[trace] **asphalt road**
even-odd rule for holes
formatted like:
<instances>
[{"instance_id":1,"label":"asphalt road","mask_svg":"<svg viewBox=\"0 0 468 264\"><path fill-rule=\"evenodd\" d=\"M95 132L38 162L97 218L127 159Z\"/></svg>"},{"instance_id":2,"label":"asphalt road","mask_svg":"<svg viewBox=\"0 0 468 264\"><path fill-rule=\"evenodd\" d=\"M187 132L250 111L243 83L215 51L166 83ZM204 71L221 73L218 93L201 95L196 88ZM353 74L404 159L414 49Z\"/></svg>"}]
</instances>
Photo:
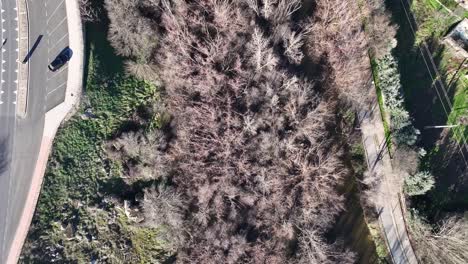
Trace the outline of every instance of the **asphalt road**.
<instances>
[{"instance_id":1,"label":"asphalt road","mask_svg":"<svg viewBox=\"0 0 468 264\"><path fill-rule=\"evenodd\" d=\"M9 239L8 234L11 230L11 224L12 220L7 213L9 213L12 191L11 186L14 176L14 169L11 162L14 155L14 147L16 127L16 99L18 63L18 22L16 0L4 1L0 2L1 33L3 45L1 51L1 66L0 77L1 81L0 96L0 136L2 157L7 161L2 162L4 167L1 171L0 176L0 256L5 256L5 253L8 249Z\"/></svg>"},{"instance_id":2,"label":"asphalt road","mask_svg":"<svg viewBox=\"0 0 468 264\"><path fill-rule=\"evenodd\" d=\"M2 0L2 37L7 39L2 52L1 92L0 99L3 103L0 106L0 158L4 157L5 162L0 161L0 264L4 262L12 242L26 199L40 147L44 125L45 113L64 100L67 77L67 66L54 73L50 72L47 66L61 50L68 46L68 33L65 4L63 0L27 0L29 12L29 47L36 46L28 61L30 67L27 114L25 118L16 118L16 98L18 61L22 61L26 58L18 58L18 39L16 0Z\"/></svg>"}]
</instances>

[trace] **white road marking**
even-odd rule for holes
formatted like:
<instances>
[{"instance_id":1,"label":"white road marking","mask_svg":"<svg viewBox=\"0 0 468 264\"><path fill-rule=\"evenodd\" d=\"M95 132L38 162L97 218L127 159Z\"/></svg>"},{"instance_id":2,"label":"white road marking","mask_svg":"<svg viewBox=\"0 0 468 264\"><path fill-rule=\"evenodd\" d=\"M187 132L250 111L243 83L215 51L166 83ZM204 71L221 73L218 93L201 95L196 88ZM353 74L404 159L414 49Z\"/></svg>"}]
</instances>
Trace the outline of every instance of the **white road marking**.
<instances>
[{"instance_id":1,"label":"white road marking","mask_svg":"<svg viewBox=\"0 0 468 264\"><path fill-rule=\"evenodd\" d=\"M68 64L66 65L64 65L58 72L54 72L52 77L48 78L47 77L47 81L49 81L60 75L64 70L68 68Z\"/></svg>"},{"instance_id":2,"label":"white road marking","mask_svg":"<svg viewBox=\"0 0 468 264\"><path fill-rule=\"evenodd\" d=\"M47 21L47 25L48 24L50 20L58 9L59 9L64 2L63 0L60 4L58 4L54 11L50 14L50 18L48 14L45 15L48 17L49 17Z\"/></svg>"},{"instance_id":3,"label":"white road marking","mask_svg":"<svg viewBox=\"0 0 468 264\"><path fill-rule=\"evenodd\" d=\"M47 93L47 97L50 93L51 94L62 87L63 86L67 84L67 81L64 82L51 91Z\"/></svg>"},{"instance_id":4,"label":"white road marking","mask_svg":"<svg viewBox=\"0 0 468 264\"><path fill-rule=\"evenodd\" d=\"M49 48L49 51L54 49L64 38L68 36L68 31L65 35L64 33L64 36L59 39L53 46Z\"/></svg>"},{"instance_id":5,"label":"white road marking","mask_svg":"<svg viewBox=\"0 0 468 264\"><path fill-rule=\"evenodd\" d=\"M60 26L61 26L61 24L67 19L66 15L60 22L61 23L56 24L58 25L51 31L47 33L49 33L49 35L53 34L56 29Z\"/></svg>"}]
</instances>

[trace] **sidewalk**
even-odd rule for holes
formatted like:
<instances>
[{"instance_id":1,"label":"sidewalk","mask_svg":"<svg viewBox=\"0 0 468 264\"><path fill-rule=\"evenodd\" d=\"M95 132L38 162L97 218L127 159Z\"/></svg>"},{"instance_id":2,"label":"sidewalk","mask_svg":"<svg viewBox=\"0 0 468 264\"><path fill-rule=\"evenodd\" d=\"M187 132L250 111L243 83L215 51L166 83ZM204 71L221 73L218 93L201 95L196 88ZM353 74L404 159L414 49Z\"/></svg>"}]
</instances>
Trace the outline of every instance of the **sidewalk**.
<instances>
[{"instance_id":1,"label":"sidewalk","mask_svg":"<svg viewBox=\"0 0 468 264\"><path fill-rule=\"evenodd\" d=\"M28 192L28 196L26 202L20 221L18 229L16 230L15 239L9 253L6 264L14 264L18 261L24 241L25 241L38 199L42 183L53 141L56 132L62 121L73 108L78 104L83 84L84 56L84 52L83 31L78 3L78 0L65 0L66 6L69 36L69 45L75 54L69 62L67 86L65 101L53 109L46 113L44 130L38 159L31 184Z\"/></svg>"},{"instance_id":2,"label":"sidewalk","mask_svg":"<svg viewBox=\"0 0 468 264\"><path fill-rule=\"evenodd\" d=\"M369 111L364 114L361 123L362 140L366 153L367 160L369 165L369 172L381 178L382 183L378 192L378 199L377 203L381 208L381 212L379 216L379 221L385 236L388 248L394 263L398 264L402 263L417 264L418 261L411 245L407 232L400 202L400 196L402 183L399 177L392 167L390 157L386 151L384 143L385 139L384 127L381 119L380 110L375 99L375 103L371 106ZM379 159L379 153L381 154Z\"/></svg>"}]
</instances>

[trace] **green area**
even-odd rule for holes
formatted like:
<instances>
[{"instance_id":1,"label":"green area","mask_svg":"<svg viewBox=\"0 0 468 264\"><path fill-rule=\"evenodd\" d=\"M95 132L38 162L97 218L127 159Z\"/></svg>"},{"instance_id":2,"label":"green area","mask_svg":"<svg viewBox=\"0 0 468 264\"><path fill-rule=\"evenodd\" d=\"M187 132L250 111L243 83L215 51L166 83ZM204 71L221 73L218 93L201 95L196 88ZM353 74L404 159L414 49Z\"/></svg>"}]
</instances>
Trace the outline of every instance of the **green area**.
<instances>
[{"instance_id":1,"label":"green area","mask_svg":"<svg viewBox=\"0 0 468 264\"><path fill-rule=\"evenodd\" d=\"M416 44L420 44L421 40L436 43L437 48L432 49L432 55L438 63L437 68L441 76L439 76L442 80L451 100L452 107L446 122L447 125L455 125L460 123L462 117L466 117L467 111L467 97L468 81L465 76L468 72L467 68L462 66L462 60L460 55L456 55L454 50L450 47L441 43L442 39L455 24L462 19L452 14L451 14L435 0L426 0L424 1L418 0L413 2L412 9L419 25L419 30L417 31ZM466 125L462 125L451 130L453 137L456 141L461 142L468 136L468 130ZM440 2L453 11L459 6L454 0L442 0ZM439 106L440 114L445 114L443 107ZM448 111L450 107L448 104L445 107Z\"/></svg>"},{"instance_id":2,"label":"green area","mask_svg":"<svg viewBox=\"0 0 468 264\"><path fill-rule=\"evenodd\" d=\"M378 68L378 64L375 59L371 57L370 62L371 60L371 68L375 87L380 111L386 139L387 141L387 146L389 150L389 153L391 153L392 147L391 137L391 133L389 124L386 111L383 97L382 90L380 86L380 82Z\"/></svg>"},{"instance_id":3,"label":"green area","mask_svg":"<svg viewBox=\"0 0 468 264\"><path fill-rule=\"evenodd\" d=\"M426 41L430 38L439 39L446 35L446 34L452 25L461 19L449 12L444 8L435 0L416 0L412 2L411 10L415 17L417 23L419 27L417 28L415 45L420 45L422 41Z\"/></svg>"},{"instance_id":4,"label":"green area","mask_svg":"<svg viewBox=\"0 0 468 264\"><path fill-rule=\"evenodd\" d=\"M421 130L420 139L416 146L426 149L427 153L422 159L418 170L430 172L434 176L435 184L426 194L411 197L411 205L434 226L446 215L464 211L468 206L466 176L463 172L465 165L461 158L457 144L468 136L466 127L467 109L467 68L462 66L463 57L458 55L452 48L443 41L443 37L453 28L460 18L441 7L437 1L421 0L413 0L410 7L404 8L400 5L387 4L392 13L392 20L399 26L397 34L398 46L393 50L393 54L398 60L402 87L404 91L405 104L415 122L415 126ZM456 128L444 129L424 129L425 126L447 125L462 124ZM417 32L412 31L417 27L407 19L413 15L404 11L412 11L418 25ZM459 9L452 1L440 1L451 10Z\"/></svg>"},{"instance_id":5,"label":"green area","mask_svg":"<svg viewBox=\"0 0 468 264\"><path fill-rule=\"evenodd\" d=\"M154 85L127 75L123 71L121 59L112 54L112 50L105 40L105 34L101 33L91 25L88 32L89 60L85 95L78 113L59 130L55 139L51 156L49 160L43 186L29 235L23 251L22 261L29 263L34 262L55 261L69 263L89 263L93 258L106 259L111 263L154 263L169 257L166 241L158 236L159 230L139 225L130 224L133 220L122 208L122 201L110 198L112 194L126 198L123 194L133 187L123 184L121 177L122 166L119 162L107 157L103 147L106 142L123 132L134 129L150 129L158 125L159 116L149 116L144 110L146 106L155 104L159 97L158 89Z\"/></svg>"},{"instance_id":6,"label":"green area","mask_svg":"<svg viewBox=\"0 0 468 264\"><path fill-rule=\"evenodd\" d=\"M450 49L442 51L442 58L440 67L442 71L446 73L447 87L449 94L453 94L452 107L447 122L448 125L455 125L460 124L460 126L451 129L451 133L454 139L460 143L465 142L468 137L468 123L466 119L468 116L468 78L466 77L468 74L468 68L462 65L463 62L468 62L467 60L462 60L460 57L454 56Z\"/></svg>"}]
</instances>

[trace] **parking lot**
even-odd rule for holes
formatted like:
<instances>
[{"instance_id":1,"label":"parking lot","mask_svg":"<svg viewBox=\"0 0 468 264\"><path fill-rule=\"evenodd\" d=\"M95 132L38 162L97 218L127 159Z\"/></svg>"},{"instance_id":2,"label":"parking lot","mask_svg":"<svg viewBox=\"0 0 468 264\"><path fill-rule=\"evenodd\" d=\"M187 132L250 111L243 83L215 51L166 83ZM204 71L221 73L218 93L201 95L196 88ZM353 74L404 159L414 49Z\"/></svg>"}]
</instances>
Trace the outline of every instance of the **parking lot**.
<instances>
[{"instance_id":1,"label":"parking lot","mask_svg":"<svg viewBox=\"0 0 468 264\"><path fill-rule=\"evenodd\" d=\"M47 17L47 30L46 35L48 54L48 63L52 62L62 50L69 46L69 42L65 0L45 0L44 2L46 10L45 10ZM65 64L64 66L55 72L46 69L47 73L47 99L46 112L64 101L66 89L68 69L68 64Z\"/></svg>"}]
</instances>

